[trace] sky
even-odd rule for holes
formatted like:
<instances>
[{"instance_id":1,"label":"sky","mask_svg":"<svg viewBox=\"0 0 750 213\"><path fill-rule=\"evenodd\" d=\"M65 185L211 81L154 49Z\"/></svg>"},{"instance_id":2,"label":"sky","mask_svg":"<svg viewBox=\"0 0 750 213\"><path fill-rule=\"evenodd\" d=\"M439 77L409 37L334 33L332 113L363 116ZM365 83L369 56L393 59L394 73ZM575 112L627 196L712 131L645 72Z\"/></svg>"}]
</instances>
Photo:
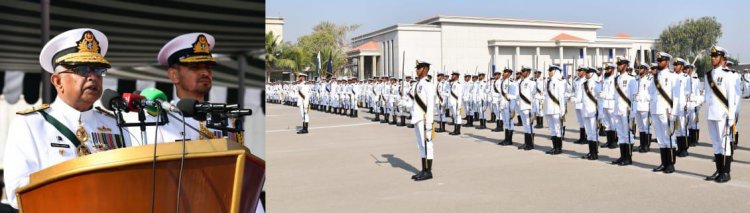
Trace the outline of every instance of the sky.
<instances>
[{"instance_id":1,"label":"sky","mask_svg":"<svg viewBox=\"0 0 750 213\"><path fill-rule=\"evenodd\" d=\"M603 24L596 35L603 36L610 36L620 33L626 33L634 37L657 38L666 27L688 18L696 18L706 16L714 16L721 23L723 35L719 38L718 45L727 49L732 57L739 58L741 63L750 63L750 12L741 10L750 8L750 1L730 0L661 0L593 1L571 0L563 1L541 0L509 1L467 0L335 0L320 1L299 0L266 0L266 16L284 17L284 40L296 42L298 37L311 33L312 27L323 21L329 21L338 24L359 24L360 28L347 36L350 38L397 24L408 24L438 15L447 15L493 17L596 23Z\"/></svg>"}]
</instances>

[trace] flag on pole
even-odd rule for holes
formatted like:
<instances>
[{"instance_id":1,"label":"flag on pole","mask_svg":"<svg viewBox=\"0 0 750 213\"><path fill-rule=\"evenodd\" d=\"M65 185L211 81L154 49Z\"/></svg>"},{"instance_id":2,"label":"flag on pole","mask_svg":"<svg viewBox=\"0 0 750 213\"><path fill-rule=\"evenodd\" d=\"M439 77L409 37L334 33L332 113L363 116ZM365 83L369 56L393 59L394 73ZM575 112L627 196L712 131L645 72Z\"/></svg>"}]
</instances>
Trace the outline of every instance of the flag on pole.
<instances>
[{"instance_id":1,"label":"flag on pole","mask_svg":"<svg viewBox=\"0 0 750 213\"><path fill-rule=\"evenodd\" d=\"M330 52L327 64L327 72L333 75L333 69L332 52L334 51L331 51L331 54Z\"/></svg>"}]
</instances>

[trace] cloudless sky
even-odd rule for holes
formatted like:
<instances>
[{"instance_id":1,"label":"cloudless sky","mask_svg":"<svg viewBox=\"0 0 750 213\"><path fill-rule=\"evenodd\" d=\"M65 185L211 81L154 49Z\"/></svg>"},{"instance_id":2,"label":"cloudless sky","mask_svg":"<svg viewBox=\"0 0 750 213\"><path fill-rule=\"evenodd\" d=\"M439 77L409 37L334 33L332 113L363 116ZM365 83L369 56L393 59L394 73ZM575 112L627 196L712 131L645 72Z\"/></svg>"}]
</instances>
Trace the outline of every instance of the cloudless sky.
<instances>
[{"instance_id":1,"label":"cloudless sky","mask_svg":"<svg viewBox=\"0 0 750 213\"><path fill-rule=\"evenodd\" d=\"M298 37L311 33L314 26L322 21L329 21L339 24L361 24L360 28L348 35L349 38L397 24L408 24L438 15L449 15L493 17L583 22L604 24L596 35L603 36L611 36L618 33L625 33L634 37L657 38L663 29L684 19L706 16L715 16L722 25L723 36L719 38L718 45L727 49L734 58L738 57L743 64L750 60L750 5L750 1L730 0L659 0L595 1L571 0L564 1L542 0L498 1L482 0L331 0L321 1L299 0L266 0L266 16L284 17L284 40L296 42Z\"/></svg>"}]
</instances>

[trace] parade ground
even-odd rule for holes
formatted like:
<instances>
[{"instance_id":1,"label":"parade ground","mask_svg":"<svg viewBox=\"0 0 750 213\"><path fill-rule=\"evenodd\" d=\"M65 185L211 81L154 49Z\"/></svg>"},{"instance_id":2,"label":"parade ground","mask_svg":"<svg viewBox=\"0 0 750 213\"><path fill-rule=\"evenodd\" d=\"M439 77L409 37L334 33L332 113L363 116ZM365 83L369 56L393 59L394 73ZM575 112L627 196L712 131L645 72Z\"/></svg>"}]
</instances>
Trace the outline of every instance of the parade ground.
<instances>
[{"instance_id":1,"label":"parade ground","mask_svg":"<svg viewBox=\"0 0 750 213\"><path fill-rule=\"evenodd\" d=\"M633 153L633 165L627 166L609 165L610 161L619 158L619 149L599 148L599 160L593 161L578 158L587 153L587 145L573 143L578 137L579 126L576 122L575 111L569 108L562 154L553 156L543 153L552 147L546 119L544 129L535 129L535 150L525 151L516 149L523 141L522 127L515 127L514 146L497 145L504 133L490 131L496 124L488 122L488 129L479 130L472 127L462 127L460 136L451 136L446 133L438 133L434 141L435 158L433 168L434 179L418 182L409 178L421 169L414 129L370 121L374 116L361 109L358 119L310 110L309 134L297 135L296 131L302 127L298 107L267 103L266 129L267 175L267 209L271 212L746 212L750 211L750 140L744 130L750 126L750 101L742 100L743 110L739 120L740 140L732 168L732 181L721 184L703 179L714 172L713 154L706 127L705 112L700 112L700 137L698 146L689 148L690 155L676 160L676 172L671 174L650 171L659 164L658 144L651 142L651 153ZM453 125L447 125L447 130L453 130Z\"/></svg>"}]
</instances>

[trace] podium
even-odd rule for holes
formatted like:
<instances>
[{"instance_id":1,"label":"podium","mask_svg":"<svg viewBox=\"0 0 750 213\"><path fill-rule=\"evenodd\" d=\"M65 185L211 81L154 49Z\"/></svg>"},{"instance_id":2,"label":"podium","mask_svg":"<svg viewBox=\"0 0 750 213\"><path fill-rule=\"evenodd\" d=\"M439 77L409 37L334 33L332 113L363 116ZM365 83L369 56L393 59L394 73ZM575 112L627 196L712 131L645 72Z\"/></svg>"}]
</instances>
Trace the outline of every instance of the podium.
<instances>
[{"instance_id":1,"label":"podium","mask_svg":"<svg viewBox=\"0 0 750 213\"><path fill-rule=\"evenodd\" d=\"M70 160L47 168L30 175L30 183L16 191L19 204L19 210L26 213L43 212L151 212L152 204L152 193L154 193L154 212L175 212L177 207L178 182L183 145L180 141L169 143L159 143L156 147L156 170L151 169L154 159L154 145L147 145L100 152ZM185 142L186 153L183 168L180 195L179 212L254 212L265 178L265 162L252 154L243 145L222 139ZM156 174L154 183L152 174L154 170Z\"/></svg>"}]
</instances>

